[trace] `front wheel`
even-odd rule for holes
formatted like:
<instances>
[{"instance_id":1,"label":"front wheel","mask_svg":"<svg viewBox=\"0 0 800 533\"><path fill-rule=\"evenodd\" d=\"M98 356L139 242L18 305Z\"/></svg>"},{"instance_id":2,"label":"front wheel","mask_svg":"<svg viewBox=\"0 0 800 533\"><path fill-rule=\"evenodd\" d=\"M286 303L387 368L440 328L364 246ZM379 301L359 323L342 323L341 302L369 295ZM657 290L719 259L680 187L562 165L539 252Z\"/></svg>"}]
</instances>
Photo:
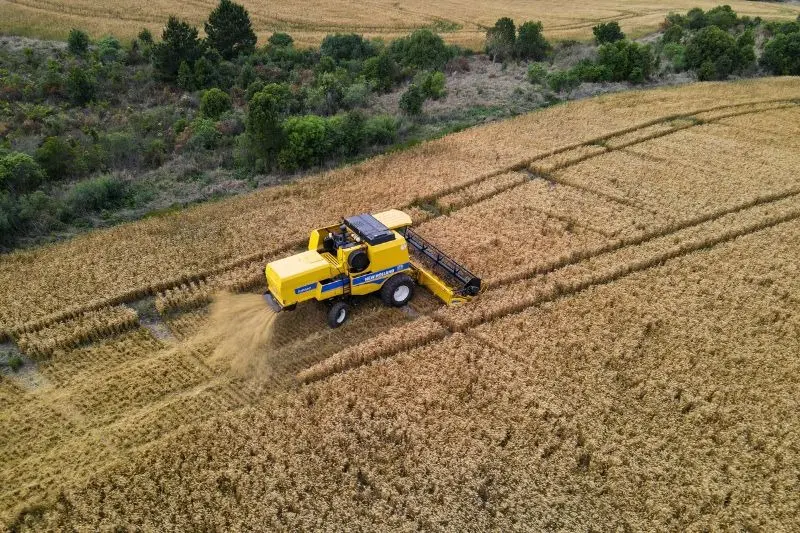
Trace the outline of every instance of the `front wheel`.
<instances>
[{"instance_id":1,"label":"front wheel","mask_svg":"<svg viewBox=\"0 0 800 533\"><path fill-rule=\"evenodd\" d=\"M409 300L413 297L414 291L414 282L407 274L397 274L386 281L381 289L381 296L385 304L396 307L400 307L407 304Z\"/></svg>"},{"instance_id":2,"label":"front wheel","mask_svg":"<svg viewBox=\"0 0 800 533\"><path fill-rule=\"evenodd\" d=\"M338 301L330 306L327 316L328 325L332 328L337 328L344 324L349 316L350 310L348 304L342 301Z\"/></svg>"}]
</instances>

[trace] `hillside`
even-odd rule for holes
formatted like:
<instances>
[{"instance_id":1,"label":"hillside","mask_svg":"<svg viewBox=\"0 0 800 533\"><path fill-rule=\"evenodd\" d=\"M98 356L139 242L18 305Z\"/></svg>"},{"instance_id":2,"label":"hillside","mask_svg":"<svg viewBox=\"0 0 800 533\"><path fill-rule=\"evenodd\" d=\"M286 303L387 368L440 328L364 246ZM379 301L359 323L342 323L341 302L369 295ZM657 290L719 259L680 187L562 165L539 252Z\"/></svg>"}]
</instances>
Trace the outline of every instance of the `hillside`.
<instances>
[{"instance_id":1,"label":"hillside","mask_svg":"<svg viewBox=\"0 0 800 533\"><path fill-rule=\"evenodd\" d=\"M21 372L2 375L1 519L17 528L282 529L391 527L398 529L579 529L590 523L631 530L707 528L789 530L797 526L797 388L800 286L795 257L800 246L798 157L800 145L800 80L772 78L618 94L570 103L458 134L297 182L81 236L66 243L0 256L0 326L26 360ZM405 312L365 298L343 329L327 330L320 310L311 305L277 317L266 338L257 333L263 260L299 248L309 228L349 213L401 207L412 213L421 233L472 268L489 288L468 306L446 308L422 292ZM241 294L211 297L219 289Z\"/></svg>"}]
</instances>

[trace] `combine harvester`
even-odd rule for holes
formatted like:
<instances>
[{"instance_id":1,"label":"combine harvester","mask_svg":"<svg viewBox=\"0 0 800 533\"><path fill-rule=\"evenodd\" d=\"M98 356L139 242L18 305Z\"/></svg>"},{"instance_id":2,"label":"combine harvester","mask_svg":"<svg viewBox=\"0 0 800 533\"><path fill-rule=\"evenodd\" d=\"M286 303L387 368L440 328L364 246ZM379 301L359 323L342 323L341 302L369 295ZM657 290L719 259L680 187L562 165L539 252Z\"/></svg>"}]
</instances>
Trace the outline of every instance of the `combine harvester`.
<instances>
[{"instance_id":1,"label":"combine harvester","mask_svg":"<svg viewBox=\"0 0 800 533\"><path fill-rule=\"evenodd\" d=\"M265 270L268 289L264 296L269 306L276 312L294 309L297 304L312 299L329 303L327 322L332 329L340 326L349 318L349 298L380 291L380 296L387 305L398 307L407 304L414 294L415 283L425 287L448 305L466 302L481 291L481 280L411 230L411 217L398 209L374 214L364 214L346 218L339 224L314 230L310 234L308 250L267 264Z\"/></svg>"}]
</instances>

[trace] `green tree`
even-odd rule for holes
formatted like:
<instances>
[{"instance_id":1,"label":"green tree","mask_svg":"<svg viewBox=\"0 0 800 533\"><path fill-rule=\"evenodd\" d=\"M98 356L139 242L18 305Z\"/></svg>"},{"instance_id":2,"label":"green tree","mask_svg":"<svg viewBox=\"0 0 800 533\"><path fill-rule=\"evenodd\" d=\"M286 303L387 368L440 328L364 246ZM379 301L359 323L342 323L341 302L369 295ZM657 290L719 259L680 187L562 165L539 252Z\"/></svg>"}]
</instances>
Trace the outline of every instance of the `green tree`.
<instances>
[{"instance_id":1,"label":"green tree","mask_svg":"<svg viewBox=\"0 0 800 533\"><path fill-rule=\"evenodd\" d=\"M321 44L320 51L323 56L328 56L337 61L348 60L363 60L376 54L375 46L360 35L352 34L341 34L327 35L323 40Z\"/></svg>"},{"instance_id":2,"label":"green tree","mask_svg":"<svg viewBox=\"0 0 800 533\"><path fill-rule=\"evenodd\" d=\"M763 53L760 60L762 66L767 69L772 73L778 75L800 75L800 32L796 33L784 34L777 35L766 43Z\"/></svg>"},{"instance_id":3,"label":"green tree","mask_svg":"<svg viewBox=\"0 0 800 533\"><path fill-rule=\"evenodd\" d=\"M203 93L200 109L201 113L206 116L213 119L217 119L225 112L231 109L231 98L227 93L218 88L211 88Z\"/></svg>"},{"instance_id":4,"label":"green tree","mask_svg":"<svg viewBox=\"0 0 800 533\"><path fill-rule=\"evenodd\" d=\"M273 47L289 47L293 46L293 38L289 34L280 32L276 32L271 35L268 40L269 45Z\"/></svg>"},{"instance_id":5,"label":"green tree","mask_svg":"<svg viewBox=\"0 0 800 533\"><path fill-rule=\"evenodd\" d=\"M208 44L219 52L224 59L230 60L240 55L248 55L254 52L257 39L252 27L248 12L243 6L228 0L220 0L219 5L210 13L209 18L204 27L207 35Z\"/></svg>"},{"instance_id":6,"label":"green tree","mask_svg":"<svg viewBox=\"0 0 800 533\"><path fill-rule=\"evenodd\" d=\"M307 168L321 163L330 151L329 134L325 119L315 115L307 115L300 117L292 117L286 120L283 126L286 142L278 156L278 161L281 168L288 171L292 171L302 168Z\"/></svg>"},{"instance_id":7,"label":"green tree","mask_svg":"<svg viewBox=\"0 0 800 533\"><path fill-rule=\"evenodd\" d=\"M628 41L618 41L618 42L601 45L598 51L598 64L607 67L610 73L610 81L629 81L635 83L640 83L651 76L655 63L655 58L650 46Z\"/></svg>"},{"instance_id":8,"label":"green tree","mask_svg":"<svg viewBox=\"0 0 800 533\"><path fill-rule=\"evenodd\" d=\"M186 91L193 91L195 87L194 76L192 69L186 61L182 61L179 68L177 76L177 83L178 87Z\"/></svg>"},{"instance_id":9,"label":"green tree","mask_svg":"<svg viewBox=\"0 0 800 533\"><path fill-rule=\"evenodd\" d=\"M705 20L707 25L714 25L724 30L728 30L732 28L737 24L738 20L736 12L728 5L723 5L713 8L705 13Z\"/></svg>"},{"instance_id":10,"label":"green tree","mask_svg":"<svg viewBox=\"0 0 800 533\"><path fill-rule=\"evenodd\" d=\"M571 93L576 88L580 85L580 79L571 71L556 71L547 75L546 82L551 90L558 93L561 92Z\"/></svg>"},{"instance_id":11,"label":"green tree","mask_svg":"<svg viewBox=\"0 0 800 533\"><path fill-rule=\"evenodd\" d=\"M393 41L390 46L390 51L401 66L419 70L435 70L442 69L447 62L452 56L452 52L445 44L441 37L428 29L418 29L408 36Z\"/></svg>"},{"instance_id":12,"label":"green tree","mask_svg":"<svg viewBox=\"0 0 800 533\"><path fill-rule=\"evenodd\" d=\"M592 28L593 33L597 44L603 44L616 42L625 39L625 35L616 21L606 23L602 23Z\"/></svg>"},{"instance_id":13,"label":"green tree","mask_svg":"<svg viewBox=\"0 0 800 533\"><path fill-rule=\"evenodd\" d=\"M415 84L411 84L408 88L402 95L399 102L399 106L402 111L409 115L417 115L421 114L425 99L425 95L421 88Z\"/></svg>"},{"instance_id":14,"label":"green tree","mask_svg":"<svg viewBox=\"0 0 800 533\"><path fill-rule=\"evenodd\" d=\"M281 104L273 92L266 89L255 94L249 102L246 124L246 133L253 151L270 166L275 156L284 144L284 135L281 126Z\"/></svg>"},{"instance_id":15,"label":"green tree","mask_svg":"<svg viewBox=\"0 0 800 533\"><path fill-rule=\"evenodd\" d=\"M688 11L686 15L686 28L694 30L698 30L707 26L708 24L705 13L701 8L695 7Z\"/></svg>"},{"instance_id":16,"label":"green tree","mask_svg":"<svg viewBox=\"0 0 800 533\"><path fill-rule=\"evenodd\" d=\"M16 195L35 189L45 179L45 173L39 165L33 158L26 154L18 152L12 152L0 157L0 189L5 190Z\"/></svg>"},{"instance_id":17,"label":"green tree","mask_svg":"<svg viewBox=\"0 0 800 533\"><path fill-rule=\"evenodd\" d=\"M391 90L397 80L400 76L400 69L397 63L388 51L384 51L377 56L367 59L363 65L363 74L366 79L372 81L379 92L387 92Z\"/></svg>"},{"instance_id":18,"label":"green tree","mask_svg":"<svg viewBox=\"0 0 800 533\"><path fill-rule=\"evenodd\" d=\"M545 81L547 74L547 70L545 66L541 63L533 63L529 65L527 72L527 78L530 83L535 84L541 84Z\"/></svg>"},{"instance_id":19,"label":"green tree","mask_svg":"<svg viewBox=\"0 0 800 533\"><path fill-rule=\"evenodd\" d=\"M725 79L731 74L738 73L752 64L755 57L753 46L754 40L751 32L745 32L738 41L727 32L715 26L707 26L696 32L689 41L686 47L685 60L688 68L696 70L701 79ZM709 65L713 65L713 74L711 69Z\"/></svg>"},{"instance_id":20,"label":"green tree","mask_svg":"<svg viewBox=\"0 0 800 533\"><path fill-rule=\"evenodd\" d=\"M82 56L87 52L90 41L88 34L78 29L72 29L69 34L68 39L68 50L75 55Z\"/></svg>"},{"instance_id":21,"label":"green tree","mask_svg":"<svg viewBox=\"0 0 800 533\"><path fill-rule=\"evenodd\" d=\"M546 58L552 47L543 34L543 26L541 22L533 22L529 21L522 24L519 28L515 46L517 58L540 61Z\"/></svg>"},{"instance_id":22,"label":"green tree","mask_svg":"<svg viewBox=\"0 0 800 533\"><path fill-rule=\"evenodd\" d=\"M49 180L54 181L62 180L71 177L74 172L76 151L72 144L60 137L51 137L45 139L39 148L35 151L35 159L44 170Z\"/></svg>"},{"instance_id":23,"label":"green tree","mask_svg":"<svg viewBox=\"0 0 800 533\"><path fill-rule=\"evenodd\" d=\"M193 67L195 62L202 56L204 49L204 44L198 37L198 30L187 23L171 15L162 34L162 41L153 46L153 65L160 78L166 81L174 82L177 78L181 64L185 62L189 67Z\"/></svg>"},{"instance_id":24,"label":"green tree","mask_svg":"<svg viewBox=\"0 0 800 533\"><path fill-rule=\"evenodd\" d=\"M502 17L496 21L495 25L487 30L486 39L486 53L491 56L493 61L498 59L502 61L513 57L516 40L516 29L513 20L507 17Z\"/></svg>"},{"instance_id":25,"label":"green tree","mask_svg":"<svg viewBox=\"0 0 800 533\"><path fill-rule=\"evenodd\" d=\"M96 93L96 82L93 76L92 76L79 66L74 66L70 71L67 80L67 92L71 100L78 105L83 105L94 100Z\"/></svg>"},{"instance_id":26,"label":"green tree","mask_svg":"<svg viewBox=\"0 0 800 533\"><path fill-rule=\"evenodd\" d=\"M445 86L446 80L444 74L441 72L436 71L434 72L428 72L420 73L415 79L415 84L419 86L426 98L437 100L445 96L446 92Z\"/></svg>"}]
</instances>

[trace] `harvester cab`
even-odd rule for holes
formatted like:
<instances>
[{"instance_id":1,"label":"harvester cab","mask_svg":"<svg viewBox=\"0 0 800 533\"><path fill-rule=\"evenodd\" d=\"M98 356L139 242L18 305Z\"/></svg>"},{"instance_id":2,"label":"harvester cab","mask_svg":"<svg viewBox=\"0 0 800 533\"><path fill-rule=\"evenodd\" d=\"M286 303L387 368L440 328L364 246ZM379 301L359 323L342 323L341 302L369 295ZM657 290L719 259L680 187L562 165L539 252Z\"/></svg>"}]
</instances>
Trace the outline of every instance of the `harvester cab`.
<instances>
[{"instance_id":1,"label":"harvester cab","mask_svg":"<svg viewBox=\"0 0 800 533\"><path fill-rule=\"evenodd\" d=\"M346 218L339 224L312 230L307 251L268 263L265 272L268 289L264 296L269 306L276 312L294 309L297 304L309 300L323 301L329 304L328 323L333 328L340 326L347 320L350 311L349 302L350 298L380 291L381 298L388 306L404 306L413 296L416 285L422 285L449 305L466 302L479 293L481 288L481 280L412 231L410 216L398 209L374 214L362 214Z\"/></svg>"}]
</instances>

